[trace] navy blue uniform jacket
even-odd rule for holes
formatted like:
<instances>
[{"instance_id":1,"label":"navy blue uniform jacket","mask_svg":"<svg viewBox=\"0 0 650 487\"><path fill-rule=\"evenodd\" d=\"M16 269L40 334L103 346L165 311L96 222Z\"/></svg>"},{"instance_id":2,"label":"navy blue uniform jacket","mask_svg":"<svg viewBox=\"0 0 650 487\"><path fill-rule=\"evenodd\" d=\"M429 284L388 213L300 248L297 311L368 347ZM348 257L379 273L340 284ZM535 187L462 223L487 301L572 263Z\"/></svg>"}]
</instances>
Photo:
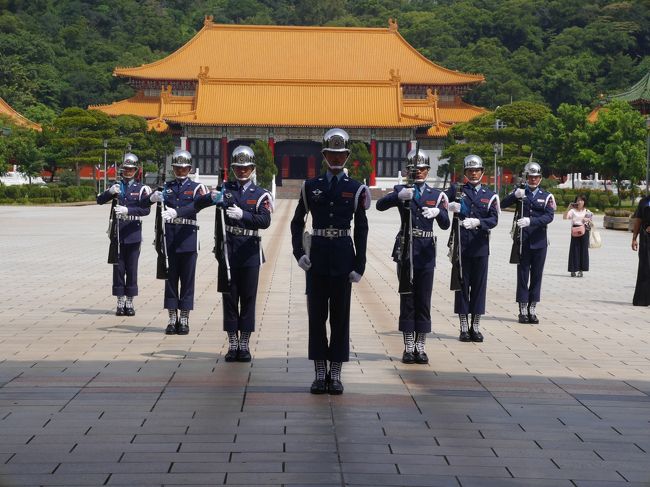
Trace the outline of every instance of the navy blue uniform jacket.
<instances>
[{"instance_id":1,"label":"navy blue uniform jacket","mask_svg":"<svg viewBox=\"0 0 650 487\"><path fill-rule=\"evenodd\" d=\"M449 228L450 224L447 208L447 197L442 191L429 187L425 182L420 189L421 193L418 199L413 198L410 202L412 228L427 231L433 231L433 219L427 219L422 214L422 209L426 207L433 208L439 208L440 212L435 219L442 230ZM436 251L433 237L413 237L413 266L420 269L434 269L436 260ZM398 194L406 185L396 185L392 192L378 200L376 204L377 210L382 211L395 207L399 209L401 223L407 218L408 213L399 199ZM392 253L394 262L399 261L399 244L401 237L401 231L396 235L396 240Z\"/></svg>"},{"instance_id":2,"label":"navy blue uniform jacket","mask_svg":"<svg viewBox=\"0 0 650 487\"><path fill-rule=\"evenodd\" d=\"M151 192L149 187L139 182L134 182L128 184L120 183L121 188L121 192L114 196L118 199L118 204L128 208L128 215L135 216L147 216L150 212L150 208L141 206L141 201L146 200ZM121 244L134 244L142 241L142 222L138 220L134 221L123 220L119 220L119 237ZM96 199L97 203L102 205L113 200L114 195L107 191L99 194Z\"/></svg>"},{"instance_id":3,"label":"navy blue uniform jacket","mask_svg":"<svg viewBox=\"0 0 650 487\"><path fill-rule=\"evenodd\" d=\"M547 225L553 220L556 207L556 203L552 194L540 188L535 197L527 186L525 196L523 199L524 207L522 217L530 217L530 226L523 228L522 235L522 239L523 245L533 249L538 249L547 247L548 243L547 232ZM514 195L514 191L503 199L501 204L502 208L506 208L518 204L519 200Z\"/></svg>"},{"instance_id":4,"label":"navy blue uniform jacket","mask_svg":"<svg viewBox=\"0 0 650 487\"><path fill-rule=\"evenodd\" d=\"M224 214L225 223L228 226L252 230L267 229L271 223L272 199L271 194L266 190L251 183L244 192L240 191L240 183L230 181L223 184L223 202L218 205L225 208L236 205L243 210L243 216L241 220L233 220ZM260 266L264 261L260 236L254 236L236 235L230 232L226 232L228 255L231 268ZM209 193L197 200L195 207L198 211L214 204Z\"/></svg>"},{"instance_id":5,"label":"navy blue uniform jacket","mask_svg":"<svg viewBox=\"0 0 650 487\"><path fill-rule=\"evenodd\" d=\"M354 220L353 239L349 237L330 238L322 236L312 236L310 258L312 265L310 272L319 275L338 276L347 275L353 270L362 275L365 271L368 228L366 209L370 202L367 186L346 176L342 176L333 192L330 191L327 178L326 174L304 181L301 191L301 196L291 223L293 254L298 261L305 253L301 243L307 211L312 213L312 228L317 229L351 229L351 220Z\"/></svg>"}]
</instances>

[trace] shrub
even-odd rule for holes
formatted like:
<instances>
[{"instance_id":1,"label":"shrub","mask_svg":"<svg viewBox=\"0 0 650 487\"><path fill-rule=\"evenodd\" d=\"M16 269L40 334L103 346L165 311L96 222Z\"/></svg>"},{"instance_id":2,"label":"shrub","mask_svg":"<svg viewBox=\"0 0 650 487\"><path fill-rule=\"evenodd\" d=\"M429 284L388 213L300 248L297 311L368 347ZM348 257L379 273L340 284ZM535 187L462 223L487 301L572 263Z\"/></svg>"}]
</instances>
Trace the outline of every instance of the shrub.
<instances>
[{"instance_id":1,"label":"shrub","mask_svg":"<svg viewBox=\"0 0 650 487\"><path fill-rule=\"evenodd\" d=\"M54 203L54 199L50 197L37 197L35 198L30 198L30 200L29 200L31 204L49 204Z\"/></svg>"},{"instance_id":2,"label":"shrub","mask_svg":"<svg viewBox=\"0 0 650 487\"><path fill-rule=\"evenodd\" d=\"M5 191L5 195L7 198L16 200L24 196L24 191L22 186L21 186L15 185L17 186L7 186Z\"/></svg>"},{"instance_id":3,"label":"shrub","mask_svg":"<svg viewBox=\"0 0 650 487\"><path fill-rule=\"evenodd\" d=\"M618 196L613 194L609 195L609 205L614 206L618 205L620 200Z\"/></svg>"}]
</instances>

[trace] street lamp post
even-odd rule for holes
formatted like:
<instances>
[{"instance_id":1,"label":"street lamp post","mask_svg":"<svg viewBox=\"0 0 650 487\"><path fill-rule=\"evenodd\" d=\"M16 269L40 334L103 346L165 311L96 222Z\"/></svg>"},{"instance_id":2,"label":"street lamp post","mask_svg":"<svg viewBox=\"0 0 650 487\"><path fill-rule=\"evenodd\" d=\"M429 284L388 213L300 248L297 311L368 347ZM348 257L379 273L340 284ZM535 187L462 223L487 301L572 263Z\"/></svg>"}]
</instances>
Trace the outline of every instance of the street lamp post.
<instances>
[{"instance_id":1,"label":"street lamp post","mask_svg":"<svg viewBox=\"0 0 650 487\"><path fill-rule=\"evenodd\" d=\"M104 139L103 141L104 153L104 191L106 191L107 187L107 152L108 140Z\"/></svg>"}]
</instances>

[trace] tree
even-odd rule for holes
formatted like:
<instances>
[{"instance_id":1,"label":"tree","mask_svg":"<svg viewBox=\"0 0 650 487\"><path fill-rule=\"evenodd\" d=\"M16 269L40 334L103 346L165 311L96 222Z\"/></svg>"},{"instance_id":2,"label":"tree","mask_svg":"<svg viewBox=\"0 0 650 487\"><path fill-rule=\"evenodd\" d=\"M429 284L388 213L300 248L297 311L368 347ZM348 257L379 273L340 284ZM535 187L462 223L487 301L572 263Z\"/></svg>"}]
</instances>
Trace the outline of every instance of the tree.
<instances>
[{"instance_id":1,"label":"tree","mask_svg":"<svg viewBox=\"0 0 650 487\"><path fill-rule=\"evenodd\" d=\"M267 142L260 140L256 140L251 147L255 155L256 165L256 171L257 185L270 190L273 178L277 172L277 168L274 162L273 156Z\"/></svg>"},{"instance_id":2,"label":"tree","mask_svg":"<svg viewBox=\"0 0 650 487\"><path fill-rule=\"evenodd\" d=\"M84 110L80 108L67 108L54 122L56 131L52 140L53 146L57 149L59 157L59 164L74 167L76 180L76 184L80 186L80 179L79 170L81 165L94 165L101 160L103 152L103 141L110 139L115 135L114 123L108 115L96 110Z\"/></svg>"},{"instance_id":3,"label":"tree","mask_svg":"<svg viewBox=\"0 0 650 487\"><path fill-rule=\"evenodd\" d=\"M646 148L645 144L646 132L644 117L626 102L622 101L611 101L605 109L600 111L598 119L590 128L590 141L594 164L602 173L615 179L620 193L623 179L636 183L644 177L645 169Z\"/></svg>"},{"instance_id":4,"label":"tree","mask_svg":"<svg viewBox=\"0 0 650 487\"><path fill-rule=\"evenodd\" d=\"M367 181L372 173L372 167L371 162L372 158L365 143L361 142L352 142L350 145L350 155L347 166L348 168L350 177L358 181Z\"/></svg>"}]
</instances>

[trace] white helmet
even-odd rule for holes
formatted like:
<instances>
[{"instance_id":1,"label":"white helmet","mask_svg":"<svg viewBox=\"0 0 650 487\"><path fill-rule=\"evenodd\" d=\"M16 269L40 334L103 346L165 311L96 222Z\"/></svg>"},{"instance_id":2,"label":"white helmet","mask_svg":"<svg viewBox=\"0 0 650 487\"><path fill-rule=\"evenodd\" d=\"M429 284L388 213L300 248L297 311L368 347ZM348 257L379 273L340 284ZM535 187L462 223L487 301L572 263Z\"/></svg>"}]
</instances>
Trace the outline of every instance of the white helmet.
<instances>
[{"instance_id":1,"label":"white helmet","mask_svg":"<svg viewBox=\"0 0 650 487\"><path fill-rule=\"evenodd\" d=\"M138 158L135 154L129 152L124 155L123 161L120 167L123 168L133 168L137 169L138 167L138 163L139 159Z\"/></svg>"},{"instance_id":2,"label":"white helmet","mask_svg":"<svg viewBox=\"0 0 650 487\"><path fill-rule=\"evenodd\" d=\"M345 130L338 128L334 128L327 131L323 137L322 152L324 157L326 152L346 153L348 157L350 153L349 144L349 136ZM325 157L326 163L330 169L342 170L347 162L347 157L342 164L333 167Z\"/></svg>"},{"instance_id":3,"label":"white helmet","mask_svg":"<svg viewBox=\"0 0 650 487\"><path fill-rule=\"evenodd\" d=\"M253 150L247 146L243 145L235 148L232 153L231 160L231 166L237 180L243 182L247 181L251 178L256 166L255 159L255 155ZM234 170L235 167L246 167L248 166L252 166L253 170L248 178L243 178L237 177L237 174Z\"/></svg>"},{"instance_id":4,"label":"white helmet","mask_svg":"<svg viewBox=\"0 0 650 487\"><path fill-rule=\"evenodd\" d=\"M172 158L172 166L181 167L191 167L192 165L191 161L192 157L189 151L182 149L178 149L173 152Z\"/></svg>"},{"instance_id":5,"label":"white helmet","mask_svg":"<svg viewBox=\"0 0 650 487\"><path fill-rule=\"evenodd\" d=\"M529 176L542 176L541 167L537 162L532 162L527 163L524 169L524 173L526 177Z\"/></svg>"}]
</instances>

